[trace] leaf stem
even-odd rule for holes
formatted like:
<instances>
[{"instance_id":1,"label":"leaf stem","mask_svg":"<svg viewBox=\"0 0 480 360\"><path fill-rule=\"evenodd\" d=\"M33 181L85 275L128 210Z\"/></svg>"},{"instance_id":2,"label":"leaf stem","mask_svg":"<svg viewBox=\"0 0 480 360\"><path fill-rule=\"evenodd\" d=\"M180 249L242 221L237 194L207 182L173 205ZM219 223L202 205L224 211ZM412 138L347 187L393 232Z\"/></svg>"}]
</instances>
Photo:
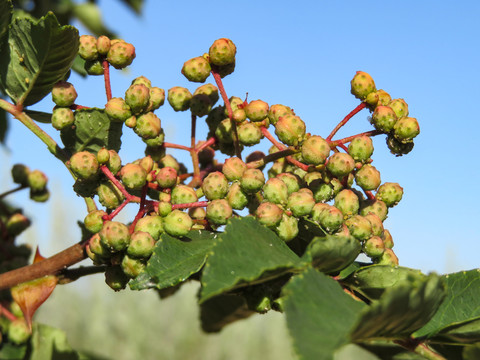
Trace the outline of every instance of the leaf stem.
<instances>
[{"instance_id":1,"label":"leaf stem","mask_svg":"<svg viewBox=\"0 0 480 360\"><path fill-rule=\"evenodd\" d=\"M410 351L418 354L429 360L447 360L447 359L433 350L424 343L419 342L411 338L407 340L399 340L393 341L397 344Z\"/></svg>"}]
</instances>

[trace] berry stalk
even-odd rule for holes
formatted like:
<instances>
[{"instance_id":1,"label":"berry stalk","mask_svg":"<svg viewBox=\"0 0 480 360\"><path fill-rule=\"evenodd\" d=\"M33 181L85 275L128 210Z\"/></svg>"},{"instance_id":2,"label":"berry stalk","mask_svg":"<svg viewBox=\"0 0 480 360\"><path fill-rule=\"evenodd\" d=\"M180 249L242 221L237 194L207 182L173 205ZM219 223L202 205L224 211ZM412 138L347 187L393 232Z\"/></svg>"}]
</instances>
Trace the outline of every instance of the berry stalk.
<instances>
[{"instance_id":1,"label":"berry stalk","mask_svg":"<svg viewBox=\"0 0 480 360\"><path fill-rule=\"evenodd\" d=\"M105 87L107 99L107 102L112 99L112 95L110 79L109 67L110 65L109 63L105 58L102 62L103 69L104 75Z\"/></svg>"},{"instance_id":2,"label":"berry stalk","mask_svg":"<svg viewBox=\"0 0 480 360\"><path fill-rule=\"evenodd\" d=\"M334 128L330 134L325 140L330 141L333 137L339 130L342 127L356 114L366 107L366 104L367 103L363 102L360 104L353 110Z\"/></svg>"}]
</instances>

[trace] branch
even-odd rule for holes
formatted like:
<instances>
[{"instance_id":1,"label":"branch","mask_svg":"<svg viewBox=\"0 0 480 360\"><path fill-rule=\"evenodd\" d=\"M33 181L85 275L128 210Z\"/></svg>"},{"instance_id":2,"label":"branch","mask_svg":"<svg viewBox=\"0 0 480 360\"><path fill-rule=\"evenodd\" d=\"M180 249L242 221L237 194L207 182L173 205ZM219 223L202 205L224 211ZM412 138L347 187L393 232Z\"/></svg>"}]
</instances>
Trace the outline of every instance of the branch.
<instances>
[{"instance_id":1,"label":"branch","mask_svg":"<svg viewBox=\"0 0 480 360\"><path fill-rule=\"evenodd\" d=\"M87 257L85 251L86 242L81 242L70 247L51 257L27 266L22 267L5 273L0 274L0 290L8 289L21 283L29 281L49 275L55 275L60 273L68 267L77 263L83 260Z\"/></svg>"},{"instance_id":2,"label":"branch","mask_svg":"<svg viewBox=\"0 0 480 360\"><path fill-rule=\"evenodd\" d=\"M325 139L329 142L342 126L343 127L355 114L356 114L366 107L366 104L367 103L363 102L360 104L345 117L332 131L328 137Z\"/></svg>"}]
</instances>

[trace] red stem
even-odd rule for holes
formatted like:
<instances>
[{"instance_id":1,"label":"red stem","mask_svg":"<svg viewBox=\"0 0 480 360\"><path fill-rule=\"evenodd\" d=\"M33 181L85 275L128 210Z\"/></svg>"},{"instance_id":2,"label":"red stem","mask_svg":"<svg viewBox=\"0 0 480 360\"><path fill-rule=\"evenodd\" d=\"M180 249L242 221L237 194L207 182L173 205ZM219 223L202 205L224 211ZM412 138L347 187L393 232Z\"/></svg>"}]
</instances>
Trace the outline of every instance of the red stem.
<instances>
[{"instance_id":1,"label":"red stem","mask_svg":"<svg viewBox=\"0 0 480 360\"><path fill-rule=\"evenodd\" d=\"M104 72L105 87L107 99L108 102L112 97L112 94L110 80L109 67L109 63L106 59L102 61L102 64Z\"/></svg>"},{"instance_id":2,"label":"red stem","mask_svg":"<svg viewBox=\"0 0 480 360\"><path fill-rule=\"evenodd\" d=\"M69 107L72 110L89 109L90 107L74 104Z\"/></svg>"},{"instance_id":3,"label":"red stem","mask_svg":"<svg viewBox=\"0 0 480 360\"><path fill-rule=\"evenodd\" d=\"M164 142L163 145L164 147L169 148L173 148L178 149L185 150L190 152L192 149L186 146L170 143Z\"/></svg>"},{"instance_id":4,"label":"red stem","mask_svg":"<svg viewBox=\"0 0 480 360\"><path fill-rule=\"evenodd\" d=\"M362 136L375 136L384 133L378 130L372 130L370 131L364 132L338 140L333 141L329 141L330 146L333 147L339 146L339 145L347 143L351 141L355 138Z\"/></svg>"},{"instance_id":5,"label":"red stem","mask_svg":"<svg viewBox=\"0 0 480 360\"><path fill-rule=\"evenodd\" d=\"M343 127L355 114L356 114L366 107L366 104L367 103L363 102L360 104L345 117L332 131L328 137L325 139L329 142L342 126Z\"/></svg>"},{"instance_id":6,"label":"red stem","mask_svg":"<svg viewBox=\"0 0 480 360\"><path fill-rule=\"evenodd\" d=\"M15 321L17 319L16 316L3 306L0 303L0 315L4 315L9 321Z\"/></svg>"},{"instance_id":7,"label":"red stem","mask_svg":"<svg viewBox=\"0 0 480 360\"><path fill-rule=\"evenodd\" d=\"M261 127L262 134L275 146L280 150L286 150L287 148L276 140L271 134L265 127ZM304 164L297 160L296 160L290 156L285 156L286 160L292 164L300 168L305 171L308 171L308 165Z\"/></svg>"},{"instance_id":8,"label":"red stem","mask_svg":"<svg viewBox=\"0 0 480 360\"><path fill-rule=\"evenodd\" d=\"M199 202L180 204L176 204L172 205L172 210L179 209L185 209L201 207L205 207L208 205L208 201L199 201Z\"/></svg>"},{"instance_id":9,"label":"red stem","mask_svg":"<svg viewBox=\"0 0 480 360\"><path fill-rule=\"evenodd\" d=\"M213 68L211 72L215 80L223 100L228 112L228 116L231 122L232 127L234 135L234 143L236 156L241 160L241 153L239 145L238 138L236 123L233 117L233 112L227 95L222 82L221 77Z\"/></svg>"},{"instance_id":10,"label":"red stem","mask_svg":"<svg viewBox=\"0 0 480 360\"><path fill-rule=\"evenodd\" d=\"M207 140L207 141L203 143L197 148L194 150L198 153L207 147L215 144L216 140L216 138L214 137L212 137Z\"/></svg>"}]
</instances>

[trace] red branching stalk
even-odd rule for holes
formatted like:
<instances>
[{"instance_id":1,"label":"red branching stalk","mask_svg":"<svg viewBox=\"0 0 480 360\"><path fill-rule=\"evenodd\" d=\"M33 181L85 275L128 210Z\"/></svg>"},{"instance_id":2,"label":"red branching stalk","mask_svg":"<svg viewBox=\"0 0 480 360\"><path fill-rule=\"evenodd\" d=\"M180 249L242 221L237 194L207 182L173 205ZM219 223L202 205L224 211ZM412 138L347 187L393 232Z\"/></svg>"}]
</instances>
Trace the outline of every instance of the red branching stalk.
<instances>
[{"instance_id":1,"label":"red branching stalk","mask_svg":"<svg viewBox=\"0 0 480 360\"><path fill-rule=\"evenodd\" d=\"M191 150L191 148L189 147L177 144L170 143L166 142L164 142L163 145L166 148L172 148L176 149L185 150L190 152Z\"/></svg>"},{"instance_id":2,"label":"red branching stalk","mask_svg":"<svg viewBox=\"0 0 480 360\"><path fill-rule=\"evenodd\" d=\"M234 136L234 143L236 156L241 159L241 153L239 144L238 137L237 129L235 120L233 118L233 112L227 95L222 82L221 77L213 68L211 72L215 80L223 100L227 109L229 118L231 122L232 127Z\"/></svg>"},{"instance_id":3,"label":"red branching stalk","mask_svg":"<svg viewBox=\"0 0 480 360\"><path fill-rule=\"evenodd\" d=\"M105 87L107 99L108 102L112 97L112 94L111 87L109 69L109 63L106 59L102 61L102 64L104 72Z\"/></svg>"},{"instance_id":4,"label":"red branching stalk","mask_svg":"<svg viewBox=\"0 0 480 360\"><path fill-rule=\"evenodd\" d=\"M217 140L216 139L215 137L212 137L207 140L207 141L203 143L194 150L198 153L197 154L207 147L215 144Z\"/></svg>"},{"instance_id":5,"label":"red branching stalk","mask_svg":"<svg viewBox=\"0 0 480 360\"><path fill-rule=\"evenodd\" d=\"M261 127L262 134L276 147L280 150L285 150L288 148L287 147L278 142L265 127ZM300 168L305 171L308 171L309 166L300 162L300 161L294 159L290 156L285 156L286 160L293 165L294 165Z\"/></svg>"},{"instance_id":6,"label":"red branching stalk","mask_svg":"<svg viewBox=\"0 0 480 360\"><path fill-rule=\"evenodd\" d=\"M329 141L330 146L333 147L339 146L346 143L350 142L355 138L363 136L369 136L371 137L382 134L382 132L378 130L373 130L369 131L350 136L342 139L333 141Z\"/></svg>"},{"instance_id":7,"label":"red branching stalk","mask_svg":"<svg viewBox=\"0 0 480 360\"><path fill-rule=\"evenodd\" d=\"M364 191L364 192L369 200L373 200L375 199L375 195L370 191Z\"/></svg>"},{"instance_id":8,"label":"red branching stalk","mask_svg":"<svg viewBox=\"0 0 480 360\"><path fill-rule=\"evenodd\" d=\"M342 126L343 127L355 114L356 114L366 107L366 104L367 103L363 102L360 104L345 117L332 131L328 137L325 139L329 142Z\"/></svg>"},{"instance_id":9,"label":"red branching stalk","mask_svg":"<svg viewBox=\"0 0 480 360\"><path fill-rule=\"evenodd\" d=\"M90 109L90 107L74 104L75 105L71 105L69 108L72 110L88 109Z\"/></svg>"},{"instance_id":10,"label":"red branching stalk","mask_svg":"<svg viewBox=\"0 0 480 360\"><path fill-rule=\"evenodd\" d=\"M105 165L101 165L100 169L104 174L119 190L125 197L129 202L133 202L140 203L141 199L140 198L136 196L130 195L124 187Z\"/></svg>"},{"instance_id":11,"label":"red branching stalk","mask_svg":"<svg viewBox=\"0 0 480 360\"><path fill-rule=\"evenodd\" d=\"M181 209L185 209L201 207L205 207L208 205L208 201L199 201L199 202L180 204L176 204L172 205L172 210Z\"/></svg>"},{"instance_id":12,"label":"red branching stalk","mask_svg":"<svg viewBox=\"0 0 480 360\"><path fill-rule=\"evenodd\" d=\"M0 316L2 316L2 315L10 321L15 321L17 319L15 315L12 313L6 308L2 305L0 303Z\"/></svg>"}]
</instances>

